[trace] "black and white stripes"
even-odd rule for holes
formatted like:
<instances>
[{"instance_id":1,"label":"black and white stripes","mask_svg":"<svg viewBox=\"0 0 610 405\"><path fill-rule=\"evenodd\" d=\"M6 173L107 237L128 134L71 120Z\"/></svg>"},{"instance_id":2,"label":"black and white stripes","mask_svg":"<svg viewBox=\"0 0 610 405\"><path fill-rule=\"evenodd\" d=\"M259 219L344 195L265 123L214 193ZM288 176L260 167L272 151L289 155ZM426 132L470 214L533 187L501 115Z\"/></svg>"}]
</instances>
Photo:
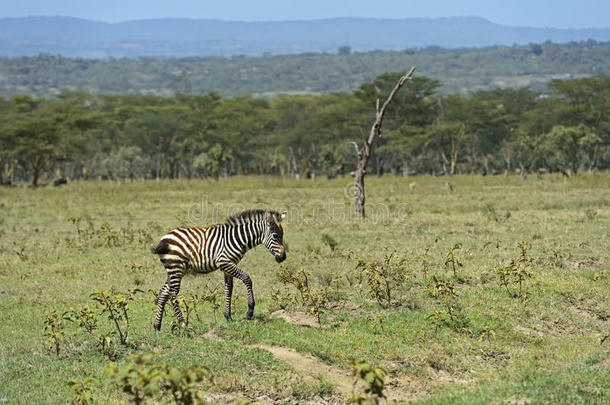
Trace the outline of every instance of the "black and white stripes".
<instances>
[{"instance_id":1,"label":"black and white stripes","mask_svg":"<svg viewBox=\"0 0 610 405\"><path fill-rule=\"evenodd\" d=\"M248 250L262 243L275 257L278 264L287 258L283 244L283 231L281 223L286 214L275 211L249 210L228 218L225 223L202 228L187 227L175 228L162 237L157 246L153 248L152 252L159 255L161 261L168 273L168 277L160 292L154 325L155 329L160 330L165 305L168 299L173 298L179 293L181 281L185 272L189 270L198 273L208 273L219 269L224 272L225 286L225 318L231 322L231 300L234 276L239 279L246 285L248 296L247 320L252 318L255 304L250 276L238 268L237 264ZM183 317L176 299L171 301L178 322L183 322Z\"/></svg>"}]
</instances>

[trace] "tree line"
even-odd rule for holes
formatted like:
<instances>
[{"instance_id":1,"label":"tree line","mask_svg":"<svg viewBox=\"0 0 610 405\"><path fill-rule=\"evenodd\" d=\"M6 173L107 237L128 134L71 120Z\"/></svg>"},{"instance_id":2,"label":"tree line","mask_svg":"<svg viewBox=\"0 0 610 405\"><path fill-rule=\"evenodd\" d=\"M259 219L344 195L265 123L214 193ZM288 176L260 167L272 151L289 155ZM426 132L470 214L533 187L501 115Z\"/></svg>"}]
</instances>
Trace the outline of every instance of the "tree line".
<instances>
[{"instance_id":1,"label":"tree line","mask_svg":"<svg viewBox=\"0 0 610 405\"><path fill-rule=\"evenodd\" d=\"M60 89L82 90L94 93L140 94L170 96L177 92L200 95L215 91L225 98L244 93L267 95L292 92L307 94L354 91L363 83L371 81L384 72L398 70L417 65L419 73L442 81L438 91L443 94L459 93L464 95L473 90L489 90L499 87L522 87L530 84L535 91L546 90L546 84L552 77L564 79L610 73L610 42L589 41L562 44L546 43L515 46L497 46L482 48L448 49L434 46L393 51L380 51L354 52L348 46L340 47L337 53L307 53L295 55L266 55L262 57L233 56L229 58L216 56L175 58L156 58L152 57L108 59L69 58L56 55L43 54L35 57L0 58L0 96L7 97L17 94L28 94L34 97L49 97L57 95Z\"/></svg>"},{"instance_id":2,"label":"tree line","mask_svg":"<svg viewBox=\"0 0 610 405\"><path fill-rule=\"evenodd\" d=\"M59 178L82 179L215 178L240 174L287 175L312 178L347 174L355 168L355 142L359 144L374 120L376 100L385 98L401 75L397 73L385 73L351 93L332 93L320 95L284 95L269 99L243 95L224 98L213 92L204 95L176 94L170 97L131 95L102 95L83 92L64 92L52 100L23 95L0 99L0 183L27 181L35 185ZM415 76L406 89L397 95L385 116L383 130L369 164L369 174L393 173L398 175L475 173L490 174L509 172L560 171L570 176L585 170L602 170L610 168L610 77L602 75L582 79L549 81L549 92L541 93L528 88L480 91L468 96L438 94L440 81L424 76Z\"/></svg>"}]
</instances>

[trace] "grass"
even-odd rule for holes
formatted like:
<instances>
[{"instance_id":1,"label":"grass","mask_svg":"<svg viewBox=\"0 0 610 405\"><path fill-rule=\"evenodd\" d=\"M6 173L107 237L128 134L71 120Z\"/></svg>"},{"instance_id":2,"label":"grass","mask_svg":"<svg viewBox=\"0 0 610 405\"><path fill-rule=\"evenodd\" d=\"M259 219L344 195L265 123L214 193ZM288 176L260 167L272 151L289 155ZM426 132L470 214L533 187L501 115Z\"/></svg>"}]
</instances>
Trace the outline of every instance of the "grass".
<instances>
[{"instance_id":1,"label":"grass","mask_svg":"<svg viewBox=\"0 0 610 405\"><path fill-rule=\"evenodd\" d=\"M367 178L368 219L361 220L351 215L351 204L345 196L350 179L312 181L261 177L239 177L217 181L149 181L137 183L81 182L58 188L0 188L0 395L12 403L64 403L69 394L68 380L93 377L92 394L99 403L116 403L127 399L105 370L111 360L124 365L134 353L152 353L154 360L183 368L195 365L210 368L216 383L203 387L218 402L241 398L272 401L345 400L323 376L304 382L301 374L256 344L282 346L312 355L338 369L348 370L351 358L381 364L390 372L385 381L409 400L427 403L607 403L610 399L610 341L601 342L610 332L610 192L608 172L565 179L554 174L538 178L455 176L453 193L444 188L445 177ZM262 246L247 254L239 266L252 276L257 304L254 321L241 320L246 311L245 287L236 282L233 324L225 323L220 310L215 321L211 304L201 304L184 335L171 332L172 315L169 306L161 332L153 332L154 296L165 280L165 271L148 249L164 231L177 225L201 225L220 222L231 213L258 206L288 211L285 232L289 258L279 266ZM44 335L44 319L53 309L59 313L85 306L96 307L89 295L96 290L124 291L136 287L143 290L130 305L129 345L121 346L115 336L110 353L103 354L94 338L71 322L64 322L60 355L50 348ZM328 287L328 302L322 316L322 329L297 326L269 316L279 306L272 294L296 295L296 290L277 281L279 267L310 270L312 288L319 292ZM372 261L391 251L407 258L404 270L407 280L396 293L400 305L382 309L358 283L355 258ZM524 280L525 297L510 297L494 271L519 256L518 242L528 240L532 277ZM454 283L459 324L441 318L436 329L430 314L445 307L426 291L433 287L432 275ZM185 277L180 294L203 294L222 286L222 275L214 272L206 276ZM446 254L458 242L462 247L456 252L463 264L454 280L452 269L444 265ZM98 330L109 334L113 325L100 317ZM429 270L425 277L420 258L428 248ZM288 311L305 311L293 302L285 302ZM220 340L208 337L211 330Z\"/></svg>"}]
</instances>

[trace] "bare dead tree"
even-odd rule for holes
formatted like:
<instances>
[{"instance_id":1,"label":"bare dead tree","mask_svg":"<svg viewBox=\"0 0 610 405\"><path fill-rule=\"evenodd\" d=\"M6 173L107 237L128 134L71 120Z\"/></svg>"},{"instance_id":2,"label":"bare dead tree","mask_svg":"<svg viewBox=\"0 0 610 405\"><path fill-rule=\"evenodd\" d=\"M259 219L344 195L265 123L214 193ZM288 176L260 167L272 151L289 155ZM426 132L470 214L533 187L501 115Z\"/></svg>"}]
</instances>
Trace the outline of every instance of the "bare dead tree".
<instances>
[{"instance_id":1,"label":"bare dead tree","mask_svg":"<svg viewBox=\"0 0 610 405\"><path fill-rule=\"evenodd\" d=\"M381 129L384 115L388 106L389 106L397 92L402 88L405 83L412 78L416 67L412 67L409 72L401 77L381 107L377 98L376 107L376 113L375 120L370 130L368 137L363 140L362 148L359 148L357 143L353 143L356 149L357 157L357 162L356 169L354 173L354 187L353 191L354 207L354 212L362 217L365 217L365 198L364 179L368 162L373 150L373 145L376 139L381 136Z\"/></svg>"}]
</instances>

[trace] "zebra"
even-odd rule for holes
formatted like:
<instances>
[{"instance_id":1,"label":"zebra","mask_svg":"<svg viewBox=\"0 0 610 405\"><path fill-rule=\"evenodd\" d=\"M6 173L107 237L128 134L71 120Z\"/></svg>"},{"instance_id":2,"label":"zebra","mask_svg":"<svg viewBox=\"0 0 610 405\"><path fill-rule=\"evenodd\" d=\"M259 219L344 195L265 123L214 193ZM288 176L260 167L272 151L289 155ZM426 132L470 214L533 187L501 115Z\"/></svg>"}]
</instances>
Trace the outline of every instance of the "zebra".
<instances>
[{"instance_id":1,"label":"zebra","mask_svg":"<svg viewBox=\"0 0 610 405\"><path fill-rule=\"evenodd\" d=\"M279 264L286 259L286 252L283 242L283 229L281 223L287 212L257 209L245 211L227 218L225 223L200 228L196 227L179 227L170 231L162 237L157 245L151 249L152 253L159 255L160 260L167 272L167 280L160 291L157 302L157 309L154 325L154 330L160 330L165 304L171 297L174 312L179 324L183 324L184 319L178 303L175 298L179 292L182 278L185 272L208 273L218 270L224 271L225 301L224 316L228 322L232 322L231 311L231 299L233 288L233 277L237 278L245 284L248 296L248 309L245 319L252 319L255 305L251 277L236 266L248 250L262 243L272 253Z\"/></svg>"}]
</instances>

